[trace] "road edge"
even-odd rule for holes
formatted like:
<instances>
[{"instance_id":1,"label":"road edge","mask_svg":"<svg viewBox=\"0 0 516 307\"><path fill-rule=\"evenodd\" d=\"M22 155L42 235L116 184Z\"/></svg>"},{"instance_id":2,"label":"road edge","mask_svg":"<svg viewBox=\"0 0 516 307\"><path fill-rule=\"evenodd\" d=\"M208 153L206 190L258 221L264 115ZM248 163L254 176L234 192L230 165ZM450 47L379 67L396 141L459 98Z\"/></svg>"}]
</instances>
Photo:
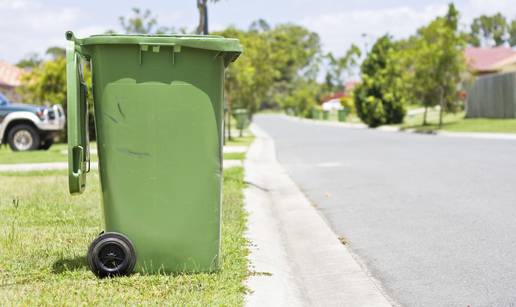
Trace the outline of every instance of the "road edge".
<instances>
[{"instance_id":1,"label":"road edge","mask_svg":"<svg viewBox=\"0 0 516 307\"><path fill-rule=\"evenodd\" d=\"M516 134L507 133L483 132L454 132L444 131L424 132L418 131L415 129L403 129L399 127L387 126L382 126L375 128L370 128L366 125L361 123L351 123L319 120L300 118L281 114L286 118L293 121L307 122L319 125L344 128L361 129L370 129L374 131L393 132L415 134L433 136L439 136L459 138L489 139L498 140L516 140Z\"/></svg>"},{"instance_id":2,"label":"road edge","mask_svg":"<svg viewBox=\"0 0 516 307\"><path fill-rule=\"evenodd\" d=\"M253 123L251 129L256 139L250 147L244 162L245 179L249 186L244 190L245 207L249 215L246 236L251 243L249 256L251 275L246 282L247 287L251 289L245 300L247 306L300 306L304 305L319 306L392 306L387 299L366 272L337 237L310 202L290 178L284 169L276 159L273 139Z\"/></svg>"}]
</instances>

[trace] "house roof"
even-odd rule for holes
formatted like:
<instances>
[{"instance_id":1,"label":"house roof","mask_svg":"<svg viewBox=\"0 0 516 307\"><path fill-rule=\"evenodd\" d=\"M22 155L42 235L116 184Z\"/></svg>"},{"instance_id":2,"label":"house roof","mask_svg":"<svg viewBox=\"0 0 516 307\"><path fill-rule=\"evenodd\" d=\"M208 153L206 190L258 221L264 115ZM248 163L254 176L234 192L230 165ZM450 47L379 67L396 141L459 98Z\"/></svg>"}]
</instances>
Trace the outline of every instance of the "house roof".
<instances>
[{"instance_id":1,"label":"house roof","mask_svg":"<svg viewBox=\"0 0 516 307\"><path fill-rule=\"evenodd\" d=\"M345 83L345 92L349 94L353 90L356 85L360 83L359 81L349 81Z\"/></svg>"},{"instance_id":2,"label":"house roof","mask_svg":"<svg viewBox=\"0 0 516 307\"><path fill-rule=\"evenodd\" d=\"M8 63L4 61L0 60L0 86L15 87L20 85L20 77L24 70L14 65Z\"/></svg>"},{"instance_id":3,"label":"house roof","mask_svg":"<svg viewBox=\"0 0 516 307\"><path fill-rule=\"evenodd\" d=\"M323 97L321 103L322 103L335 99L339 99L343 97L349 97L354 88L359 82L360 81L349 81L344 84L344 90L342 91L332 93Z\"/></svg>"},{"instance_id":4,"label":"house roof","mask_svg":"<svg viewBox=\"0 0 516 307\"><path fill-rule=\"evenodd\" d=\"M346 97L346 94L343 92L335 92L323 97L321 103L322 103L335 99L339 99L343 97Z\"/></svg>"},{"instance_id":5,"label":"house roof","mask_svg":"<svg viewBox=\"0 0 516 307\"><path fill-rule=\"evenodd\" d=\"M516 51L508 47L500 46L501 47L487 48L480 48L470 47L465 50L465 54L467 62L471 70L475 72L493 72L499 70L503 65L507 65L509 63L516 62Z\"/></svg>"}]
</instances>

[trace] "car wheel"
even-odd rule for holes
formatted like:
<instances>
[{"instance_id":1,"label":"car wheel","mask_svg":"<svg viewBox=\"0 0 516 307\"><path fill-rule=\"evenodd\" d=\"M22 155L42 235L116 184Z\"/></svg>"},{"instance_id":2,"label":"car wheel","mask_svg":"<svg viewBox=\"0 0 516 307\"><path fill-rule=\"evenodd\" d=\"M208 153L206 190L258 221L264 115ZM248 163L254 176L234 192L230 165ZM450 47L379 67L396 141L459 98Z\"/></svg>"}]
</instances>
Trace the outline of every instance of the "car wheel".
<instances>
[{"instance_id":1,"label":"car wheel","mask_svg":"<svg viewBox=\"0 0 516 307\"><path fill-rule=\"evenodd\" d=\"M21 124L13 127L9 130L8 136L8 140L10 147L13 151L24 151L35 150L39 148L40 142L40 137L36 129L29 125Z\"/></svg>"},{"instance_id":2,"label":"car wheel","mask_svg":"<svg viewBox=\"0 0 516 307\"><path fill-rule=\"evenodd\" d=\"M44 150L48 150L53 144L54 140L52 139L47 139L44 141L42 141L40 146L39 149Z\"/></svg>"},{"instance_id":3,"label":"car wheel","mask_svg":"<svg viewBox=\"0 0 516 307\"><path fill-rule=\"evenodd\" d=\"M87 258L90 269L99 278L119 276L126 276L132 273L134 269L136 261L136 255L134 247L131 241L125 236L119 233L113 232L108 232L104 233L101 233L92 243L89 248Z\"/></svg>"}]
</instances>

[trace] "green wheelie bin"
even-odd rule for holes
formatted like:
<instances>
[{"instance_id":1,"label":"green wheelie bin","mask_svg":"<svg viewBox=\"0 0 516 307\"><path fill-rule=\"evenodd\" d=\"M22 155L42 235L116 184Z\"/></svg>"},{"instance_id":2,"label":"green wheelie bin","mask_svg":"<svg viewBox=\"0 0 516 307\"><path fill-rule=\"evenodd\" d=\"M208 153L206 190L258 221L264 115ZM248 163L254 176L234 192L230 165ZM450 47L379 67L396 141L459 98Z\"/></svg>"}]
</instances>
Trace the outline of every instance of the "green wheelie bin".
<instances>
[{"instance_id":1,"label":"green wheelie bin","mask_svg":"<svg viewBox=\"0 0 516 307\"><path fill-rule=\"evenodd\" d=\"M239 131L240 138L243 134L243 130L248 127L250 123L248 110L244 109L237 109L233 111L234 118L235 117L236 118L237 128Z\"/></svg>"},{"instance_id":2,"label":"green wheelie bin","mask_svg":"<svg viewBox=\"0 0 516 307\"><path fill-rule=\"evenodd\" d=\"M341 122L345 122L349 113L349 109L348 108L345 108L338 110L338 120Z\"/></svg>"},{"instance_id":3,"label":"green wheelie bin","mask_svg":"<svg viewBox=\"0 0 516 307\"><path fill-rule=\"evenodd\" d=\"M238 40L214 36L177 35L165 36L131 35L96 35L81 39L75 37L72 32L66 32L68 43L66 51L67 69L69 184L70 194L82 193L86 184L86 174L89 170L89 151L87 119L87 87L83 79L84 65L89 64L92 71L92 91L105 231L92 242L88 251L88 263L93 273L100 277L130 274L134 270L146 273L205 272L217 270L220 253L223 108L224 70L242 51Z\"/></svg>"},{"instance_id":4,"label":"green wheelie bin","mask_svg":"<svg viewBox=\"0 0 516 307\"><path fill-rule=\"evenodd\" d=\"M331 111L323 110L322 112L322 116L323 120L329 120L330 112Z\"/></svg>"},{"instance_id":5,"label":"green wheelie bin","mask_svg":"<svg viewBox=\"0 0 516 307\"><path fill-rule=\"evenodd\" d=\"M321 119L322 115L320 110L316 108L312 108L311 113L312 113L311 115L312 119Z\"/></svg>"}]
</instances>

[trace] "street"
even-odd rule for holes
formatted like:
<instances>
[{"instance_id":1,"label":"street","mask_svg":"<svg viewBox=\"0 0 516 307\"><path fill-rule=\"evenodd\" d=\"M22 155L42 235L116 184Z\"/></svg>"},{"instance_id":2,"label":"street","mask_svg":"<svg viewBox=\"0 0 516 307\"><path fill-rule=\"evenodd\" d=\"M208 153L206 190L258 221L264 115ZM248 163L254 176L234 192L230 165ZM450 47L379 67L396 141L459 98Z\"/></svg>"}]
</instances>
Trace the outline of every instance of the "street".
<instances>
[{"instance_id":1,"label":"street","mask_svg":"<svg viewBox=\"0 0 516 307\"><path fill-rule=\"evenodd\" d=\"M326 219L336 234L347 242L349 248L394 301L404 306L511 306L516 304L516 191L516 141L461 138L335 127L273 115L256 115L253 122L269 134L275 142L278 159L292 178Z\"/></svg>"}]
</instances>

